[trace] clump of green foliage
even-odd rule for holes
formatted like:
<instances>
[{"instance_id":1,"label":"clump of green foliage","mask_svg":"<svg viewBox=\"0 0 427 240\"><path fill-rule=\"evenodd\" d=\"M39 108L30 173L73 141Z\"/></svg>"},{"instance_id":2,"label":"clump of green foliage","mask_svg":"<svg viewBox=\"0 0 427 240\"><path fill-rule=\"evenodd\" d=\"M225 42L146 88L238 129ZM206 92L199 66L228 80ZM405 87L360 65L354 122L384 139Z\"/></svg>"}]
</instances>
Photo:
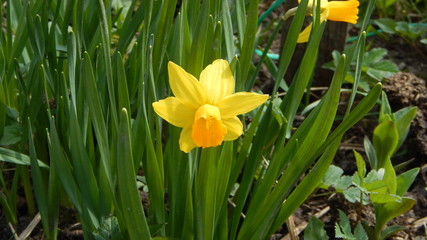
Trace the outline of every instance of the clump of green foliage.
<instances>
[{"instance_id":1,"label":"clump of green foliage","mask_svg":"<svg viewBox=\"0 0 427 240\"><path fill-rule=\"evenodd\" d=\"M396 167L392 165L391 157L395 154L404 141L409 130L410 124L416 114L417 107L407 107L392 113L385 93L382 94L382 102L378 125L375 129L373 135L373 143L366 136L364 140L365 151L368 158L367 161L371 170L367 172L366 164L361 154L355 151L354 154L356 160L357 170L352 176L343 175L344 171L337 166L331 165L324 177L322 183L319 187L327 189L331 187L338 193L343 195L347 201L357 205L359 209L357 218L358 224L353 235L351 230L347 216L341 211L339 211L340 221L335 228L335 234L337 238L352 239L371 239L382 240L387 238L395 233L404 229L403 226L395 225L384 227L390 220L405 213L413 207L415 200L405 196L405 195L418 173L420 168L414 168L402 173L397 176L395 171ZM362 227L361 208L367 205L373 205L375 213L375 223L373 227L364 222ZM315 226L323 228L320 224ZM314 231L309 229L306 231Z\"/></svg>"}]
</instances>

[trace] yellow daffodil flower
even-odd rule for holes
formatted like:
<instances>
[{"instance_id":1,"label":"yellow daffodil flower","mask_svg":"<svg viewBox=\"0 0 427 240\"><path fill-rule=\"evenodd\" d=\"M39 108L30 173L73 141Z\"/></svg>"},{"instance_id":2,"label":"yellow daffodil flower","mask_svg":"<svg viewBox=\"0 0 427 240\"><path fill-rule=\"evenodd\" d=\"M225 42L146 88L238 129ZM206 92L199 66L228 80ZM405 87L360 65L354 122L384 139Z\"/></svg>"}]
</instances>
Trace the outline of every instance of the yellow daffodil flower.
<instances>
[{"instance_id":1,"label":"yellow daffodil flower","mask_svg":"<svg viewBox=\"0 0 427 240\"><path fill-rule=\"evenodd\" d=\"M346 22L350 23L355 24L357 23L358 15L359 9L358 11L359 2L358 0L336 1L320 0L321 7L320 5L321 10L320 19L321 22L328 20ZM303 30L299 35L297 42L300 43L307 42L309 38L312 26L311 24ZM310 0L309 7L314 7ZM297 1L300 2L300 0Z\"/></svg>"},{"instance_id":2,"label":"yellow daffodil flower","mask_svg":"<svg viewBox=\"0 0 427 240\"><path fill-rule=\"evenodd\" d=\"M169 83L174 96L152 103L155 112L161 117L173 125L179 127L183 128L179 139L180 149L187 153L196 147L200 147L204 148L218 146L224 141L229 141L237 139L242 133L243 126L237 115L243 114L253 110L263 103L268 99L268 95L245 92L233 93L235 88L234 78L227 61L223 60L216 60L202 71L198 80L179 66L172 62L168 62Z\"/></svg>"}]
</instances>

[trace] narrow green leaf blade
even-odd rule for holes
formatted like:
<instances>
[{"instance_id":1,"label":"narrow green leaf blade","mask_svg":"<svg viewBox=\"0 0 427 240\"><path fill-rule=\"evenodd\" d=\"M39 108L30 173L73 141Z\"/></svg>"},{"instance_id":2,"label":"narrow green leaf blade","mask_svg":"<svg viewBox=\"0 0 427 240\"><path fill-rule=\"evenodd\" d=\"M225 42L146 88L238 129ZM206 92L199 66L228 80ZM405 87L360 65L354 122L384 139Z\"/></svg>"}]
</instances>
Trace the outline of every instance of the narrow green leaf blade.
<instances>
[{"instance_id":1,"label":"narrow green leaf blade","mask_svg":"<svg viewBox=\"0 0 427 240\"><path fill-rule=\"evenodd\" d=\"M0 147L0 161L23 165L31 165L30 157L27 155L13 151L13 150ZM41 167L46 168L50 168L45 163L39 160L38 161L38 165Z\"/></svg>"},{"instance_id":2,"label":"narrow green leaf blade","mask_svg":"<svg viewBox=\"0 0 427 240\"><path fill-rule=\"evenodd\" d=\"M130 239L134 240L145 239L149 240L151 237L144 211L142 206L139 192L136 185L136 176L134 170L133 159L130 138L129 120L128 118L127 111L123 109L120 116L120 125L118 134L117 151L117 157L121 162L117 164L117 175L118 185L120 204L126 224Z\"/></svg>"}]
</instances>

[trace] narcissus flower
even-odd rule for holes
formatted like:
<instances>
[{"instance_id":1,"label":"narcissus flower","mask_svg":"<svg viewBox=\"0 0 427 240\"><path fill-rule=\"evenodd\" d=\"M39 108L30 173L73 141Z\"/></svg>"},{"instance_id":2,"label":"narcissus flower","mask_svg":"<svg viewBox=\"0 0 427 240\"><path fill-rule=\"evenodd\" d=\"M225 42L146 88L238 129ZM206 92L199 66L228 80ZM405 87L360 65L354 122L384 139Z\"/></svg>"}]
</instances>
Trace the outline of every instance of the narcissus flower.
<instances>
[{"instance_id":1,"label":"narcissus flower","mask_svg":"<svg viewBox=\"0 0 427 240\"><path fill-rule=\"evenodd\" d=\"M233 93L235 88L234 78L227 61L223 60L216 60L202 71L198 80L179 66L172 62L168 62L169 83L174 96L153 103L153 108L158 115L173 125L179 127L183 128L179 139L180 149L185 152L189 152L196 147L200 147L204 148L218 146L224 141L236 140L242 133L243 126L237 115L243 114L253 110L263 103L268 99L268 95L245 92Z\"/></svg>"},{"instance_id":2,"label":"narcissus flower","mask_svg":"<svg viewBox=\"0 0 427 240\"><path fill-rule=\"evenodd\" d=\"M358 15L359 9L358 11L359 2L358 0L336 1L320 0L321 7L320 21L322 22L326 20L345 22L355 24L357 23ZM298 43L307 42L309 38L310 32L313 24L311 24L301 32L299 36L297 41ZM314 6L310 0L308 7L312 8ZM300 2L300 0L297 1Z\"/></svg>"}]
</instances>

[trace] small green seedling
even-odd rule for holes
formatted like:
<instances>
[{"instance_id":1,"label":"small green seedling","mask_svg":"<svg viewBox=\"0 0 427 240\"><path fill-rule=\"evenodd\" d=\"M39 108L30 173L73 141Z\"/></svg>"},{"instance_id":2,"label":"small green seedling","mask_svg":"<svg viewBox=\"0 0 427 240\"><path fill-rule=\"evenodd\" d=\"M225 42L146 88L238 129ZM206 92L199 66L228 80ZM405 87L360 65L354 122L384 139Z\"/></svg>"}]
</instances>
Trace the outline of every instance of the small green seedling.
<instances>
[{"instance_id":1,"label":"small green seedling","mask_svg":"<svg viewBox=\"0 0 427 240\"><path fill-rule=\"evenodd\" d=\"M309 240L319 240L328 239L328 237L326 232L324 229L324 225L322 221L321 221L317 218L313 216L310 220L305 230L304 231L304 239Z\"/></svg>"},{"instance_id":2,"label":"small green seedling","mask_svg":"<svg viewBox=\"0 0 427 240\"><path fill-rule=\"evenodd\" d=\"M338 209L340 221L335 224L335 238L343 239L348 240L368 240L368 236L361 223L358 223L353 232L352 230L349 219L343 211ZM319 240L328 239L327 233L324 229L324 224L320 220L315 217L312 217L309 222L304 232L304 239L309 240Z\"/></svg>"},{"instance_id":3,"label":"small green seedling","mask_svg":"<svg viewBox=\"0 0 427 240\"><path fill-rule=\"evenodd\" d=\"M383 81L399 71L399 69L396 64L389 60L385 59L387 54L387 50L383 48L374 48L364 53L362 65L361 70L361 77L359 87L364 90L367 91L374 85L379 82L383 82ZM338 65L340 54L339 52L335 50L332 53L333 60L323 65L324 68L332 70L335 70ZM355 76L354 72L356 68L357 59L354 59L351 63L351 67L346 76L345 80L350 83L354 83ZM352 44L348 48L354 47Z\"/></svg>"},{"instance_id":4,"label":"small green seedling","mask_svg":"<svg viewBox=\"0 0 427 240\"><path fill-rule=\"evenodd\" d=\"M335 224L335 237L337 238L341 238L347 240L368 240L368 236L363 227L361 223L358 223L353 233L352 231L349 219L348 218L344 212L338 209L339 213L340 222Z\"/></svg>"}]
</instances>

